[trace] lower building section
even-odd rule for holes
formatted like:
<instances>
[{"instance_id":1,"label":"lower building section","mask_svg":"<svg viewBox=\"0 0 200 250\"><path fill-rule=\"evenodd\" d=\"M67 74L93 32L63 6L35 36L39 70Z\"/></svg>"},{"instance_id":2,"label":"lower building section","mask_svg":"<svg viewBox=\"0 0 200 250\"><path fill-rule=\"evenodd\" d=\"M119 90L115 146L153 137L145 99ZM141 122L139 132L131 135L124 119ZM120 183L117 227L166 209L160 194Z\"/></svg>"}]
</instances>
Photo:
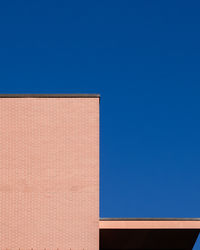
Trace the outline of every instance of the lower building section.
<instances>
[{"instance_id":1,"label":"lower building section","mask_svg":"<svg viewBox=\"0 0 200 250\"><path fill-rule=\"evenodd\" d=\"M105 219L100 221L100 250L121 250L152 249L158 249L163 250L172 249L176 250L185 249L192 249L196 241L200 231L200 220L187 220L181 219L177 220L163 219L161 220L157 219L146 219L124 220L111 219L105 220Z\"/></svg>"}]
</instances>

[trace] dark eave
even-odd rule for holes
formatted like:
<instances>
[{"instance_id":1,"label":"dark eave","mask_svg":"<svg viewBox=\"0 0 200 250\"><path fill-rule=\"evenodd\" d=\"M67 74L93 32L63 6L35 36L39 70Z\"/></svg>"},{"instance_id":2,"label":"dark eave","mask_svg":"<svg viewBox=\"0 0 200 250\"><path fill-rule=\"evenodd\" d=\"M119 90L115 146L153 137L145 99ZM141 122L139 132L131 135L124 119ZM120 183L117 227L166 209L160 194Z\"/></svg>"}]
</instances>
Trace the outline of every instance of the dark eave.
<instances>
[{"instance_id":1,"label":"dark eave","mask_svg":"<svg viewBox=\"0 0 200 250\"><path fill-rule=\"evenodd\" d=\"M200 221L200 218L100 218L100 221Z\"/></svg>"},{"instance_id":2,"label":"dark eave","mask_svg":"<svg viewBox=\"0 0 200 250\"><path fill-rule=\"evenodd\" d=\"M0 94L0 98L100 98L100 94Z\"/></svg>"}]
</instances>

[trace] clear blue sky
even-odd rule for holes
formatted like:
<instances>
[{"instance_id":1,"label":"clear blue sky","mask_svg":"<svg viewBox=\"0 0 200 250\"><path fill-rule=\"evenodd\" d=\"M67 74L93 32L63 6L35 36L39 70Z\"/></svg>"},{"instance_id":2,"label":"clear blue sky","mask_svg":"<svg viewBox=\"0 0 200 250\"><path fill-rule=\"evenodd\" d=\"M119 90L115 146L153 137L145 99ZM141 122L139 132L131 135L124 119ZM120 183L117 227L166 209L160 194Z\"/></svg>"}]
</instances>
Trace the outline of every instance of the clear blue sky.
<instances>
[{"instance_id":1,"label":"clear blue sky","mask_svg":"<svg viewBox=\"0 0 200 250\"><path fill-rule=\"evenodd\" d=\"M101 106L101 204L100 213L101 217L200 217L200 57L200 1L155 1L151 0L125 1L77 1L45 0L19 1L1 1L0 6L0 93L101 93Z\"/></svg>"}]
</instances>

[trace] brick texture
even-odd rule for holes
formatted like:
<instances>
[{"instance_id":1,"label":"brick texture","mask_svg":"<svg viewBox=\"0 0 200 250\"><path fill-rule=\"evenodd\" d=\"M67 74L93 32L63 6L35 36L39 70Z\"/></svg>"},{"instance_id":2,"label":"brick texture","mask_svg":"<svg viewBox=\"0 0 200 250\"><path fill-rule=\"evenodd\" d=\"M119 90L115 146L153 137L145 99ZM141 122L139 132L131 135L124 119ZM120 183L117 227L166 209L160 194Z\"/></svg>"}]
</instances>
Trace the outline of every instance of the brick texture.
<instances>
[{"instance_id":1,"label":"brick texture","mask_svg":"<svg viewBox=\"0 0 200 250\"><path fill-rule=\"evenodd\" d=\"M45 250L97 250L99 246L99 227L98 223L99 217L99 98L0 98L0 249L15 250Z\"/></svg>"}]
</instances>

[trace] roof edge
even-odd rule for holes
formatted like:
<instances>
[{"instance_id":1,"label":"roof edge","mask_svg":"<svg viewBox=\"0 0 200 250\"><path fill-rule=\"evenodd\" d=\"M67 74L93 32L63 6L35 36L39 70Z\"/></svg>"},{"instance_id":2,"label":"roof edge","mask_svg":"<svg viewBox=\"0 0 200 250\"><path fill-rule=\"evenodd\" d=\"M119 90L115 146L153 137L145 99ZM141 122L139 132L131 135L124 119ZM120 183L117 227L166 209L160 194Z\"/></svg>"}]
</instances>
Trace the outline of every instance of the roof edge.
<instances>
[{"instance_id":1,"label":"roof edge","mask_svg":"<svg viewBox=\"0 0 200 250\"><path fill-rule=\"evenodd\" d=\"M200 221L200 218L100 218L99 221Z\"/></svg>"},{"instance_id":2,"label":"roof edge","mask_svg":"<svg viewBox=\"0 0 200 250\"><path fill-rule=\"evenodd\" d=\"M0 94L0 98L100 98L100 94Z\"/></svg>"}]
</instances>

